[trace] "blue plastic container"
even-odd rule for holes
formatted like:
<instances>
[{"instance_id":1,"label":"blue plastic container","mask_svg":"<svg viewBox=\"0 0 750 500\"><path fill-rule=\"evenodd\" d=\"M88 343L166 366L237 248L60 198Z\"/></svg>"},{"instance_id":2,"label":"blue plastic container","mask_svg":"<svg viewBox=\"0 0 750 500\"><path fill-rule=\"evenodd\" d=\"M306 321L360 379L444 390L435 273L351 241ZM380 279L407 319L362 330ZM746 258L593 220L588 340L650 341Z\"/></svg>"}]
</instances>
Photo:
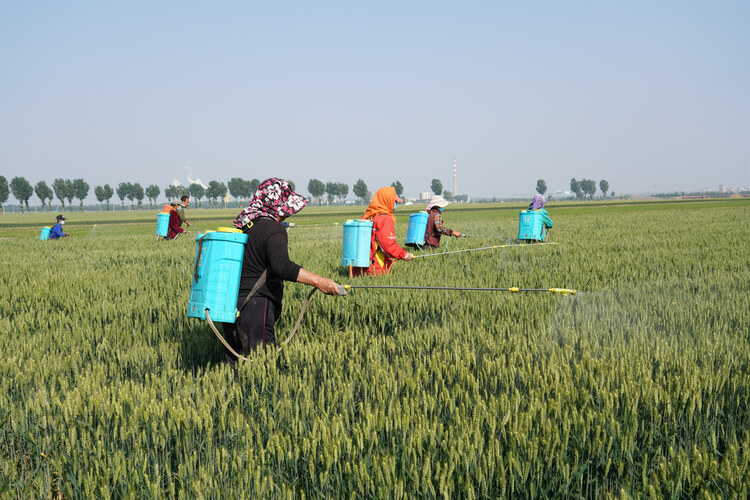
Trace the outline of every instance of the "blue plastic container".
<instances>
[{"instance_id":1,"label":"blue plastic container","mask_svg":"<svg viewBox=\"0 0 750 500\"><path fill-rule=\"evenodd\" d=\"M168 232L170 213L159 213L157 216L157 221L155 234L162 237L166 237Z\"/></svg>"},{"instance_id":2,"label":"blue plastic container","mask_svg":"<svg viewBox=\"0 0 750 500\"><path fill-rule=\"evenodd\" d=\"M45 241L49 239L49 235L51 230L51 228L46 226L42 228L40 235L40 239L41 241Z\"/></svg>"},{"instance_id":3,"label":"blue plastic container","mask_svg":"<svg viewBox=\"0 0 750 500\"><path fill-rule=\"evenodd\" d=\"M343 244L341 265L347 266L351 265L355 267L370 267L370 251L373 222L369 220L348 220L343 225Z\"/></svg>"},{"instance_id":4,"label":"blue plastic container","mask_svg":"<svg viewBox=\"0 0 750 500\"><path fill-rule=\"evenodd\" d=\"M526 240L545 241L546 237L544 229L542 213L537 210L530 211L528 210L524 210L519 213L519 225L518 240Z\"/></svg>"},{"instance_id":5,"label":"blue plastic container","mask_svg":"<svg viewBox=\"0 0 750 500\"><path fill-rule=\"evenodd\" d=\"M425 237L429 215L427 212L418 212L410 215L405 244L409 244L424 245Z\"/></svg>"},{"instance_id":6,"label":"blue plastic container","mask_svg":"<svg viewBox=\"0 0 750 500\"><path fill-rule=\"evenodd\" d=\"M207 308L212 321L234 323L236 315L240 281L245 245L248 236L237 229L237 232L210 232L196 235L196 251L190 299L188 306L187 317L206 319L205 312Z\"/></svg>"}]
</instances>

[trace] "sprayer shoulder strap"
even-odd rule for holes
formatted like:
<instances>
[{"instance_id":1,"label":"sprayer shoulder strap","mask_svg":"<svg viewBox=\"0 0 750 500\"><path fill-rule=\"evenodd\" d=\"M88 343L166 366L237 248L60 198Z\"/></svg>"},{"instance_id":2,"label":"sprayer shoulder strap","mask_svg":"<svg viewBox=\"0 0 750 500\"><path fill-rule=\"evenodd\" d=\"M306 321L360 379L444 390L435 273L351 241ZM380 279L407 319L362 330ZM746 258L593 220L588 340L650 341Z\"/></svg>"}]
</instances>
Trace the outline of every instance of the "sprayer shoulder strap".
<instances>
[{"instance_id":1,"label":"sprayer shoulder strap","mask_svg":"<svg viewBox=\"0 0 750 500\"><path fill-rule=\"evenodd\" d=\"M246 305L262 286L265 284L267 276L267 270L264 270L256 282L254 286L250 292L246 297L243 303L238 309L238 315Z\"/></svg>"}]
</instances>

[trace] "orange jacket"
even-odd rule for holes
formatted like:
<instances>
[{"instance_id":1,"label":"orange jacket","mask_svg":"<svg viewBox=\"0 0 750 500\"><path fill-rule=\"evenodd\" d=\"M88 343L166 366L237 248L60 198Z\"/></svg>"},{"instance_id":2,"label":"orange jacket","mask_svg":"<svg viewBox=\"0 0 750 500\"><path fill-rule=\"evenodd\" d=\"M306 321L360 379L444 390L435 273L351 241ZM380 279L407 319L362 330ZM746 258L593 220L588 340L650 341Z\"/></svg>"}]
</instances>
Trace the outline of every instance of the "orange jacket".
<instances>
[{"instance_id":1,"label":"orange jacket","mask_svg":"<svg viewBox=\"0 0 750 500\"><path fill-rule=\"evenodd\" d=\"M388 273L395 260L403 259L408 252L400 247L396 241L395 230L395 218L392 214L397 197L394 187L384 187L377 190L369 206L363 215L362 219L371 219L373 223L373 229L371 238L370 261L370 266L366 268L356 267L352 268L352 276L358 276L366 275L374 276Z\"/></svg>"}]
</instances>

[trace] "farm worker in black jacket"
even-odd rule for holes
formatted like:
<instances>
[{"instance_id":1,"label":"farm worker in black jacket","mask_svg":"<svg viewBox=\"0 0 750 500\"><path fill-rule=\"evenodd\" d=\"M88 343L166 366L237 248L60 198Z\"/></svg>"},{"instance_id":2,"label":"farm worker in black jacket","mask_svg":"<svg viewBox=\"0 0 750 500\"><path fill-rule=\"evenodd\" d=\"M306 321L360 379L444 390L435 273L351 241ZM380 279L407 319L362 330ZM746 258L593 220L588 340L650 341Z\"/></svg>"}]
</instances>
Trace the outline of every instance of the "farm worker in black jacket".
<instances>
[{"instance_id":1,"label":"farm worker in black jacket","mask_svg":"<svg viewBox=\"0 0 750 500\"><path fill-rule=\"evenodd\" d=\"M222 323L226 339L237 353L246 354L260 345L275 344L274 324L281 314L284 280L312 285L328 295L337 295L340 287L333 280L319 276L306 270L289 259L287 233L281 223L288 217L300 211L307 203L306 199L292 190L286 180L270 178L261 183L249 205L235 218L234 225L248 235L244 253L237 308L241 306L264 271L267 275L265 282L242 310L235 323ZM225 348L225 360L233 366L237 358Z\"/></svg>"}]
</instances>

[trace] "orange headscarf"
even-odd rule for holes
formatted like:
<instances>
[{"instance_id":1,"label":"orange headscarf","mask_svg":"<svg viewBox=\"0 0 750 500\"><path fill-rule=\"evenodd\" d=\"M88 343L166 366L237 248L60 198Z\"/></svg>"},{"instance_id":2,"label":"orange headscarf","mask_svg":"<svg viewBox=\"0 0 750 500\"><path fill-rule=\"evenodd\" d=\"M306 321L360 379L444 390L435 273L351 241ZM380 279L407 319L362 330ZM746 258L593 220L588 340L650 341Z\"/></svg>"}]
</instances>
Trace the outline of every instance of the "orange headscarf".
<instances>
[{"instance_id":1,"label":"orange headscarf","mask_svg":"<svg viewBox=\"0 0 750 500\"><path fill-rule=\"evenodd\" d=\"M382 187L376 191L370 204L361 219L369 219L381 214L389 214L395 223L396 217L392 214L396 200L396 192L394 187L391 186L387 187Z\"/></svg>"}]
</instances>

